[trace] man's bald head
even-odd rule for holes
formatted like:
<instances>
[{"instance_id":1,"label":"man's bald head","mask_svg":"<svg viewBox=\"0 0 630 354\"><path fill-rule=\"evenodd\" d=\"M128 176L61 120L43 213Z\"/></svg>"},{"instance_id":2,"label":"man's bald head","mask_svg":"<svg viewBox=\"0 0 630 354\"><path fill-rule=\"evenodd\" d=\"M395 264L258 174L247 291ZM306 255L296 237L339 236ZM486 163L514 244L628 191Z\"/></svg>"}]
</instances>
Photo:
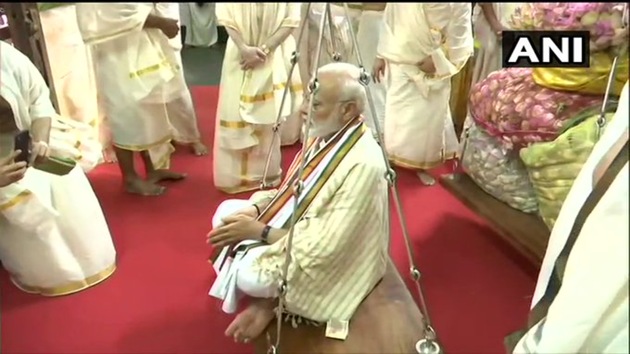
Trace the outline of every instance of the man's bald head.
<instances>
[{"instance_id":1,"label":"man's bald head","mask_svg":"<svg viewBox=\"0 0 630 354\"><path fill-rule=\"evenodd\" d=\"M364 86L360 82L360 77L361 71L357 66L347 63L332 63L323 66L317 70L318 87L313 98L313 112L310 130L314 136L323 137L334 133L340 130L345 124L363 113L367 100ZM308 105L306 100L301 110L302 117L306 118L308 111Z\"/></svg>"},{"instance_id":2,"label":"man's bald head","mask_svg":"<svg viewBox=\"0 0 630 354\"><path fill-rule=\"evenodd\" d=\"M319 89L318 93L321 93L323 99L330 98L345 102L354 102L358 110L357 114L362 114L365 108L366 102L366 95L364 86L360 82L361 70L356 66L352 64L340 62L336 62L325 65L318 69L317 73L318 75Z\"/></svg>"}]
</instances>

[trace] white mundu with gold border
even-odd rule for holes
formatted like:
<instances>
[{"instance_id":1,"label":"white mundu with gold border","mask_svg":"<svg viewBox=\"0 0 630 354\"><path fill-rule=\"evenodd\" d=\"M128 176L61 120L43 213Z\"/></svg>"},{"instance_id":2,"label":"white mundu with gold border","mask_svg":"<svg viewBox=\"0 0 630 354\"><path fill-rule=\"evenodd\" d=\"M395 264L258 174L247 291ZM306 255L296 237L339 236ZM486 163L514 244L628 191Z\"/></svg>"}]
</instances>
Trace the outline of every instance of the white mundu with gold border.
<instances>
[{"instance_id":1,"label":"white mundu with gold border","mask_svg":"<svg viewBox=\"0 0 630 354\"><path fill-rule=\"evenodd\" d=\"M0 258L4 267L10 274L15 284L26 291L51 296L69 294L96 284L110 276L115 271L116 253L109 230L98 201L81 167L77 165L67 176L58 176L30 168L22 180L0 189ZM2 78L0 85L0 96L9 103L18 129L22 130L29 129L34 120L56 117L56 113L50 100L50 93L41 75L27 57L5 42L0 42L0 67ZM5 156L13 151L13 134L0 135L0 154ZM58 134L62 131L56 128Z\"/></svg>"},{"instance_id":2,"label":"white mundu with gold border","mask_svg":"<svg viewBox=\"0 0 630 354\"><path fill-rule=\"evenodd\" d=\"M391 161L398 166L413 169L430 169L438 166L456 155L458 146L449 106L451 86L451 77L459 72L473 53L474 47L471 24L471 3L388 3L384 13L384 30L379 39L378 56L387 62L385 81L387 87L384 136L385 147ZM427 58L431 58L437 71L432 75L427 74L420 69L418 63Z\"/></svg>"},{"instance_id":3,"label":"white mundu with gold border","mask_svg":"<svg viewBox=\"0 0 630 354\"><path fill-rule=\"evenodd\" d=\"M180 97L171 101L166 103L166 107L169 121L173 129L173 136L175 141L179 143L192 143L199 142L201 139L197 124L197 117L195 112L193 100L190 91L185 83L184 70L181 52L182 48L181 39L181 31L174 38L169 39L169 43L175 52L176 61L179 69L179 79L175 78L174 80L182 80L183 85L177 85L181 88ZM161 16L174 19L180 21L179 3L156 3L156 10Z\"/></svg>"},{"instance_id":4,"label":"white mundu with gold border","mask_svg":"<svg viewBox=\"0 0 630 354\"><path fill-rule=\"evenodd\" d=\"M295 113L302 101L302 84L300 79L299 70L294 70L290 78L291 58L296 48L296 42L293 36L289 36L269 54L266 61L257 68L245 71L241 69L241 56L239 50L232 39L228 40L224 57L221 75L221 84L217 108L216 123L213 153L213 167L214 183L217 188L227 193L237 193L254 190L259 187L263 176L268 154L272 151L268 174L268 182L279 183L281 176L281 139L274 139L273 127L278 116L286 117L288 121L283 127L295 130L296 134L290 134L297 140L299 136L299 125L294 124L299 117ZM239 32L247 45L262 47L269 38L281 28L298 28L300 21L300 3L216 3L217 20L219 24ZM289 83L289 91L282 106L284 90Z\"/></svg>"},{"instance_id":5,"label":"white mundu with gold border","mask_svg":"<svg viewBox=\"0 0 630 354\"><path fill-rule=\"evenodd\" d=\"M147 17L151 14L160 15L154 3L77 3L76 10L79 28L84 42L92 48L98 87L112 132L113 144L120 148L133 151L148 150L156 168L168 167L170 155L174 150L171 144L172 134L165 103L181 98L182 91L187 89L178 68L178 62L175 51L162 31L154 28L147 29L143 27Z\"/></svg>"}]
</instances>

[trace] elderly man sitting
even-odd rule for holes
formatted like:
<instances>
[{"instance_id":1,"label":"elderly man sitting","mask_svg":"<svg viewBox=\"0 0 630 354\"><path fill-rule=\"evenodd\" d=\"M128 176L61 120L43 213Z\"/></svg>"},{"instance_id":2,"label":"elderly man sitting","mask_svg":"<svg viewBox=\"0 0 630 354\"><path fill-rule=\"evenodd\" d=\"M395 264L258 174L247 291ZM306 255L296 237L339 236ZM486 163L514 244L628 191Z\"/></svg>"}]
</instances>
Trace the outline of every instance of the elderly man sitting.
<instances>
[{"instance_id":1,"label":"elderly man sitting","mask_svg":"<svg viewBox=\"0 0 630 354\"><path fill-rule=\"evenodd\" d=\"M298 177L301 155L306 154L307 162L303 175L299 177L305 183L297 212L291 254L292 259L287 276L286 309L289 315L320 323L331 321L349 321L362 301L384 275L388 262L388 231L389 221L387 184L385 178L386 166L381 156L381 149L364 123L361 115L366 104L365 90L359 81L360 70L355 66L345 63L333 63L321 67L318 72L319 87L314 95L312 123L309 127L312 140L295 159L284 182L278 190L255 193L249 201L227 200L219 206L213 221L214 229L208 234L208 241L216 248L224 247L214 265L218 274L209 295L223 300L223 310L228 313L235 313L239 299L247 296L251 298L248 307L240 313L228 328L225 334L245 343L258 336L273 318L278 296L277 290L286 256L288 234L294 206L293 183ZM308 102L302 105L301 114L306 119Z\"/></svg>"},{"instance_id":2,"label":"elderly man sitting","mask_svg":"<svg viewBox=\"0 0 630 354\"><path fill-rule=\"evenodd\" d=\"M49 90L39 72L26 56L6 42L0 41L0 68L1 72L0 91L0 258L5 269L9 272L14 283L24 291L50 296L69 294L96 284L110 276L115 270L116 252L100 206L82 169L77 165L67 175L59 176L26 166L24 161L15 163L14 140L15 133L20 130L29 130L32 141L31 154L36 167L47 159L51 151L56 152L56 148L49 148L48 144L58 142L50 140L51 122L56 113L51 103Z\"/></svg>"}]
</instances>

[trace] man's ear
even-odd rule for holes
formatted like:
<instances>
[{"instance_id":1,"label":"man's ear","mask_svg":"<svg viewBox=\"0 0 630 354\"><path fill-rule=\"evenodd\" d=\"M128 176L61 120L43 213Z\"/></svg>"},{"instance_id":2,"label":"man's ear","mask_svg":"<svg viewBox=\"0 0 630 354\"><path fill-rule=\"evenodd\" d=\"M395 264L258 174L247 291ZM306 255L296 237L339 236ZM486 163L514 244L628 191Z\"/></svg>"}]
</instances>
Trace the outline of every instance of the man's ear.
<instances>
[{"instance_id":1,"label":"man's ear","mask_svg":"<svg viewBox=\"0 0 630 354\"><path fill-rule=\"evenodd\" d=\"M345 103L343 107L343 113L344 121L347 122L354 118L358 115L358 106L356 102L354 101L350 101L346 103Z\"/></svg>"}]
</instances>

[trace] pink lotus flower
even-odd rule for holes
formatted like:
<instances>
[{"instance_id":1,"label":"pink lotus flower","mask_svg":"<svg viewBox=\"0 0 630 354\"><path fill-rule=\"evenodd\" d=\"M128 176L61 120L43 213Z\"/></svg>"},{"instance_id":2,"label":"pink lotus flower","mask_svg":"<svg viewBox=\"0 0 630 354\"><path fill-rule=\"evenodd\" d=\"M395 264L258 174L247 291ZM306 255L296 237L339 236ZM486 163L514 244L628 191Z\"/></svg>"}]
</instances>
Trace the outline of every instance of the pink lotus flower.
<instances>
[{"instance_id":1,"label":"pink lotus flower","mask_svg":"<svg viewBox=\"0 0 630 354\"><path fill-rule=\"evenodd\" d=\"M511 26L516 29L529 30L582 30L591 32L591 51L601 51L620 46L628 37L628 30L623 28L622 23L623 10L627 10L623 3L528 3L516 10L511 18Z\"/></svg>"}]
</instances>

